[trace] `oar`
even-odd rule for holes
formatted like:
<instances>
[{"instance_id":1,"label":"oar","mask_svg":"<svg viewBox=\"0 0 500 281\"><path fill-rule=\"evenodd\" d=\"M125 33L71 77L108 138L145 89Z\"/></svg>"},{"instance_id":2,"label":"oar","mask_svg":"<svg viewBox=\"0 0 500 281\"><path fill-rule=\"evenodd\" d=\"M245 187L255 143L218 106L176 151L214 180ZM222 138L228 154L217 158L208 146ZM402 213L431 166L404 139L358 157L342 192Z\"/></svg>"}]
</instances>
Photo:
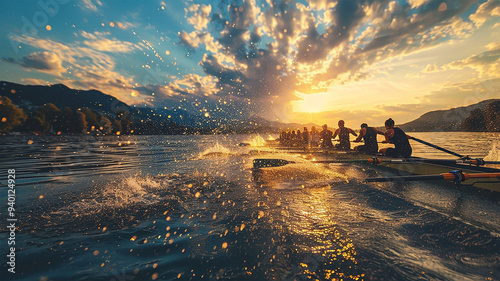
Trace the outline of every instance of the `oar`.
<instances>
[{"instance_id":1,"label":"oar","mask_svg":"<svg viewBox=\"0 0 500 281\"><path fill-rule=\"evenodd\" d=\"M309 162L316 163L370 163L374 164L387 163L425 163L458 164L470 164L480 166L487 164L500 164L500 161L485 161L482 159L473 159L465 160L457 159L459 160L437 159L430 159L420 158L414 159L410 158L392 159L381 159L377 157L373 157L369 159L336 160L312 160ZM293 163L295 162L282 159L254 159L253 164L254 168L278 167Z\"/></svg>"},{"instance_id":2,"label":"oar","mask_svg":"<svg viewBox=\"0 0 500 281\"><path fill-rule=\"evenodd\" d=\"M406 176L388 177L368 178L364 181L369 182L381 182L404 181L414 181L437 180L453 180L457 184L469 179L476 178L500 178L500 173L464 173L461 171L450 171L452 172L433 175L420 175Z\"/></svg>"},{"instance_id":3,"label":"oar","mask_svg":"<svg viewBox=\"0 0 500 281\"><path fill-rule=\"evenodd\" d=\"M253 166L256 170L258 168L273 167L277 167L286 165L291 163L295 163L295 162L282 159L254 159L253 162Z\"/></svg>"},{"instance_id":4,"label":"oar","mask_svg":"<svg viewBox=\"0 0 500 281\"><path fill-rule=\"evenodd\" d=\"M338 160L313 160L310 162L317 163L370 163L374 164L385 163L419 163L452 164L469 164L473 165L482 166L488 164L500 164L500 161L486 161L480 158L474 159L464 159L466 160L460 159L457 160L453 159L436 159L418 158L414 159L412 158L390 159L381 159L377 157L373 157L369 159Z\"/></svg>"},{"instance_id":5,"label":"oar","mask_svg":"<svg viewBox=\"0 0 500 281\"><path fill-rule=\"evenodd\" d=\"M411 139L423 144L439 150L450 154L461 158L462 158L466 157L462 155L451 151L441 147L427 142L417 138L413 137L411 137Z\"/></svg>"}]
</instances>

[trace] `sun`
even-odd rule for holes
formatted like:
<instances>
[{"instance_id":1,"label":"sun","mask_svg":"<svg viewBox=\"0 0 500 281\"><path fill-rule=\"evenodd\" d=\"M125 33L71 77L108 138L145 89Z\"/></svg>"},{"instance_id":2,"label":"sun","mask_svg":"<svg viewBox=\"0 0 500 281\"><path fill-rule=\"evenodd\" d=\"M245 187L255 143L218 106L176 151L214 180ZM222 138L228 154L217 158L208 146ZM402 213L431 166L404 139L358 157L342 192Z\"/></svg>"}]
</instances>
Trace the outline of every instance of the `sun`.
<instances>
[{"instance_id":1,"label":"sun","mask_svg":"<svg viewBox=\"0 0 500 281\"><path fill-rule=\"evenodd\" d=\"M292 107L294 112L314 113L318 113L330 110L331 109L329 105L327 94L326 92L311 94L307 94L301 93L296 91L296 95L300 100L296 101L292 101Z\"/></svg>"}]
</instances>

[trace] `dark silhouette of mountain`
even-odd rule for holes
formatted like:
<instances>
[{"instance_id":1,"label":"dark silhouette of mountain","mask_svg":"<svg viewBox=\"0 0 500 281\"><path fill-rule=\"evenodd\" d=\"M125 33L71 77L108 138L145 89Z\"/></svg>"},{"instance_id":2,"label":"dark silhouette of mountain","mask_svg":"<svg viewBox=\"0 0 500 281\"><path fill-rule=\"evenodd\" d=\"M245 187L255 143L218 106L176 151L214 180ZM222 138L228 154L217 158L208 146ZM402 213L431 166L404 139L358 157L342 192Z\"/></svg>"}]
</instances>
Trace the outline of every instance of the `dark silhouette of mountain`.
<instances>
[{"instance_id":1,"label":"dark silhouette of mountain","mask_svg":"<svg viewBox=\"0 0 500 281\"><path fill-rule=\"evenodd\" d=\"M113 97L96 90L79 90L71 89L62 84L56 84L48 86L38 85L22 85L10 82L0 81L0 95L5 96L12 100L14 104L29 109L33 107L39 107L51 102L59 108L69 107L74 109L87 107L96 111L113 112L118 108L130 110L129 106Z\"/></svg>"},{"instance_id":2,"label":"dark silhouette of mountain","mask_svg":"<svg viewBox=\"0 0 500 281\"><path fill-rule=\"evenodd\" d=\"M432 111L424 114L417 119L407 123L397 126L408 132L421 132L444 131L459 131L463 122L470 114L470 112L476 109L484 109L488 104L499 99L490 99L472 105L444 110Z\"/></svg>"},{"instance_id":3,"label":"dark silhouette of mountain","mask_svg":"<svg viewBox=\"0 0 500 281\"><path fill-rule=\"evenodd\" d=\"M77 90L69 88L62 84L57 84L48 86L38 85L22 85L10 82L0 81L0 96L5 96L12 100L15 105L24 109L28 112L32 111L45 105L51 103L61 110L68 107L74 110L77 109L88 108L111 120L125 118L129 118L133 125L136 134L177 134L196 133L200 130L187 126L181 125L167 118L161 118L149 109L143 109L132 107L111 96L96 90Z\"/></svg>"},{"instance_id":4,"label":"dark silhouette of mountain","mask_svg":"<svg viewBox=\"0 0 500 281\"><path fill-rule=\"evenodd\" d=\"M51 103L60 109L68 107L75 109L87 107L107 117L111 120L121 113L131 116L137 127L135 131L139 134L188 133L241 133L264 132L278 132L280 128L287 127L276 122L271 122L261 118L254 118L247 120L230 119L226 117L206 117L202 115L193 114L181 109L174 109L170 110L130 106L111 96L96 90L78 90L72 89L62 84L46 85L23 85L4 81L0 81L0 96L6 96L16 105L29 111L41 107L46 104Z\"/></svg>"}]
</instances>

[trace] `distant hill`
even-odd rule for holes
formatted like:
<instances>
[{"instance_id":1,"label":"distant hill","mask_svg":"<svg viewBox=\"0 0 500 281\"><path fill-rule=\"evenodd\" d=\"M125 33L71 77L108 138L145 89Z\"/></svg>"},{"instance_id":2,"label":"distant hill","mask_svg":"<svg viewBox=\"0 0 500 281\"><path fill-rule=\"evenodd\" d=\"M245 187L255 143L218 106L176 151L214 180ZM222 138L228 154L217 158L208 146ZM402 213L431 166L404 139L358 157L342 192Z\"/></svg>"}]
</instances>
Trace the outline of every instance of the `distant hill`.
<instances>
[{"instance_id":1,"label":"distant hill","mask_svg":"<svg viewBox=\"0 0 500 281\"><path fill-rule=\"evenodd\" d=\"M13 103L29 112L51 102L60 109L68 107L75 109L87 107L96 112L111 119L121 112L128 112L134 122L139 125L135 132L146 133L161 133L164 128L168 127L173 129L166 129L172 132L195 133L272 133L291 126L287 124L283 124L256 117L245 120L209 117L197 114L193 114L181 109L168 109L130 106L111 96L96 90L80 90L72 89L62 84L48 85L24 85L0 80L0 96L8 97ZM143 132L139 124L143 124L145 128Z\"/></svg>"},{"instance_id":2,"label":"distant hill","mask_svg":"<svg viewBox=\"0 0 500 281\"><path fill-rule=\"evenodd\" d=\"M39 107L51 102L61 109L68 107L76 109L79 108L87 107L96 111L111 111L115 108L121 108L130 110L130 107L126 104L111 96L96 90L79 90L71 89L62 84L57 84L48 86L38 85L22 85L10 82L0 81L0 95L8 97L15 104L24 108Z\"/></svg>"},{"instance_id":3,"label":"distant hill","mask_svg":"<svg viewBox=\"0 0 500 281\"><path fill-rule=\"evenodd\" d=\"M112 122L117 119L122 120L129 119L136 134L173 134L196 133L200 132L196 128L180 125L167 118L159 118L149 109L145 109L135 108L128 105L112 96L108 95L96 90L78 90L72 89L62 84L48 85L23 85L4 81L0 81L0 96L4 96L10 99L17 106L22 108L27 112L33 112L37 109L47 104L51 103L61 110L69 106L72 110L88 108L107 118Z\"/></svg>"},{"instance_id":4,"label":"distant hill","mask_svg":"<svg viewBox=\"0 0 500 281\"><path fill-rule=\"evenodd\" d=\"M283 123L275 121L271 121L255 116L249 118L245 120L235 119L208 117L201 115L193 114L181 109L170 109L129 106L112 96L108 95L96 90L80 90L72 89L62 84L48 85L23 85L4 81L0 81L0 96L5 96L12 100L14 104L25 109L30 110L41 107L45 104L52 103L61 109L68 107L75 109L87 107L106 116L110 117L124 111L129 112L137 122L147 123L155 122L161 126L168 124L175 127L177 131L182 131L180 128L190 128L183 131L208 133L276 133L282 130L288 130L302 129L305 125L309 129L313 126L320 130L320 126L311 123L304 125L293 123Z\"/></svg>"},{"instance_id":5,"label":"distant hill","mask_svg":"<svg viewBox=\"0 0 500 281\"><path fill-rule=\"evenodd\" d=\"M426 113L417 119L407 123L397 126L408 132L421 132L444 131L459 131L463 122L470 114L470 112L476 109L484 109L489 103L500 100L498 99L490 99L471 105L463 107L454 108L447 110L439 110Z\"/></svg>"}]
</instances>

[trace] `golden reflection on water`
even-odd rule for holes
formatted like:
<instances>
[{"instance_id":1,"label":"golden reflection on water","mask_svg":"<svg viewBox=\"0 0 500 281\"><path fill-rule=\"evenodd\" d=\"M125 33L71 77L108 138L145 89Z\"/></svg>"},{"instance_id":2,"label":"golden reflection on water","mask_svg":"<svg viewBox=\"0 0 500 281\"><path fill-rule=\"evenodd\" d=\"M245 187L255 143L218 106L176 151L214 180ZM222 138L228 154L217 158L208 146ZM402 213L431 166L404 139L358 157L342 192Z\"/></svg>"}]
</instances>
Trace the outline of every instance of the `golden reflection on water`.
<instances>
[{"instance_id":1,"label":"golden reflection on water","mask_svg":"<svg viewBox=\"0 0 500 281\"><path fill-rule=\"evenodd\" d=\"M328 186L323 188L306 189L301 194L293 193L292 197L281 201L287 202L282 203L287 212L281 212L281 219L284 223L284 226L294 240L292 252L305 254L308 256L303 258L296 268L296 272L295 276L300 276L312 280L339 280L343 279L354 280L362 280L364 276L357 267L357 253L356 248L352 240L337 226L336 218L343 210L337 206L341 206L332 201L332 195ZM283 196L283 194L276 193L277 196Z\"/></svg>"}]
</instances>

